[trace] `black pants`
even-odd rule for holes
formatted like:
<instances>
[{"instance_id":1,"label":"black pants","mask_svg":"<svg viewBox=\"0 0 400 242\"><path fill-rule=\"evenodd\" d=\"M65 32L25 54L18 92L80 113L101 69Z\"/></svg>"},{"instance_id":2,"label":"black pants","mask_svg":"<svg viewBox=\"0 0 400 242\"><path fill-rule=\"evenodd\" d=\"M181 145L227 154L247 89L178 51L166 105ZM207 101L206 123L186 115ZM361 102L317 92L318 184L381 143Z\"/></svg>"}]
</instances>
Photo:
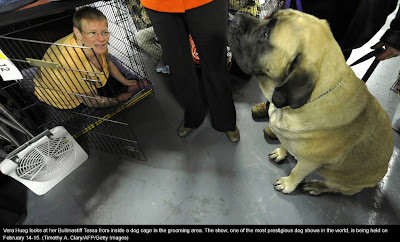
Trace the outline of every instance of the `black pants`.
<instances>
[{"instance_id":1,"label":"black pants","mask_svg":"<svg viewBox=\"0 0 400 242\"><path fill-rule=\"evenodd\" d=\"M228 8L226 0L216 0L208 4L189 10L184 13L169 13L159 12L148 9L146 11L153 25L156 34L161 44L166 62L169 66L178 101L183 105L185 114L184 113L185 127L196 128L201 125L205 118L207 107L210 113L212 125L216 130L223 132L231 130L235 130L236 120L236 112L232 96L231 85L228 73L226 49L227 43L226 33L228 25ZM201 72L201 79L198 78L190 48L189 35L191 35L195 43L200 58Z\"/></svg>"},{"instance_id":2,"label":"black pants","mask_svg":"<svg viewBox=\"0 0 400 242\"><path fill-rule=\"evenodd\" d=\"M346 36L349 26L357 10L359 4L359 0L355 0L343 2L335 0L326 0L322 1L318 0L301 0L303 10L304 12L315 16L322 19L326 19L330 26L332 32L336 40L342 49L344 55L346 60L348 59L352 51L352 50L343 45L343 41L350 36ZM297 9L296 5L296 1L291 1L291 8ZM362 28L364 26L359 26Z\"/></svg>"}]
</instances>

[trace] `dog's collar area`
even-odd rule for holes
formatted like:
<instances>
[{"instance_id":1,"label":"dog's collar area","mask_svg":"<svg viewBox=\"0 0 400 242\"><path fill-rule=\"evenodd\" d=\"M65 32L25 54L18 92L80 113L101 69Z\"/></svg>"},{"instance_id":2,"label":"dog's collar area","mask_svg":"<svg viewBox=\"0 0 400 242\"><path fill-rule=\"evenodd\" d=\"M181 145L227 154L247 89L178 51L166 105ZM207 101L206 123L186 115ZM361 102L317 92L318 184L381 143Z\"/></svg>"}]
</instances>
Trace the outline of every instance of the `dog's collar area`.
<instances>
[{"instance_id":1,"label":"dog's collar area","mask_svg":"<svg viewBox=\"0 0 400 242\"><path fill-rule=\"evenodd\" d=\"M317 97L313 99L308 101L307 103L310 103L315 101L319 99L328 94L337 88L343 81L343 79L341 79L335 86L329 89L328 90Z\"/></svg>"}]
</instances>

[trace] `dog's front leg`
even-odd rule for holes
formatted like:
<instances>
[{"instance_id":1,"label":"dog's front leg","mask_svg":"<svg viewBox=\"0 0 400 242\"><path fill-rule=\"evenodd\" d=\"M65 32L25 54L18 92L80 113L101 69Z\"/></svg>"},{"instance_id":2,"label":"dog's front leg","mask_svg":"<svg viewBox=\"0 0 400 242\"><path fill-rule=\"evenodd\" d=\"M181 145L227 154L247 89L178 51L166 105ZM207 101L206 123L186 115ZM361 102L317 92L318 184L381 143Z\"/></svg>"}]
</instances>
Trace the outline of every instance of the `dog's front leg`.
<instances>
[{"instance_id":1,"label":"dog's front leg","mask_svg":"<svg viewBox=\"0 0 400 242\"><path fill-rule=\"evenodd\" d=\"M299 183L303 181L305 177L318 168L318 164L311 162L302 160L298 160L297 164L292 170L290 175L286 177L282 177L274 183L275 189L284 193L290 193L295 190Z\"/></svg>"}]
</instances>

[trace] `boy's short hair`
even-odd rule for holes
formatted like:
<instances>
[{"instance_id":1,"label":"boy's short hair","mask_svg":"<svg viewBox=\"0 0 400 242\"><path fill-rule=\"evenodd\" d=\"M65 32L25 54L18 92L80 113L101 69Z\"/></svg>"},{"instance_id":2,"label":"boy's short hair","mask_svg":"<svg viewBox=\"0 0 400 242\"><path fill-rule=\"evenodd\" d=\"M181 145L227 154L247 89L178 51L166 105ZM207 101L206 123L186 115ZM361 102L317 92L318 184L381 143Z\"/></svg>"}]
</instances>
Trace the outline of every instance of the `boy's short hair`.
<instances>
[{"instance_id":1,"label":"boy's short hair","mask_svg":"<svg viewBox=\"0 0 400 242\"><path fill-rule=\"evenodd\" d=\"M82 30L81 25L82 25L82 21L83 19L88 20L105 20L108 26L108 22L106 16L99 10L93 7L87 6L81 8L76 12L75 13L73 17L73 27L75 27L79 29L80 30Z\"/></svg>"}]
</instances>

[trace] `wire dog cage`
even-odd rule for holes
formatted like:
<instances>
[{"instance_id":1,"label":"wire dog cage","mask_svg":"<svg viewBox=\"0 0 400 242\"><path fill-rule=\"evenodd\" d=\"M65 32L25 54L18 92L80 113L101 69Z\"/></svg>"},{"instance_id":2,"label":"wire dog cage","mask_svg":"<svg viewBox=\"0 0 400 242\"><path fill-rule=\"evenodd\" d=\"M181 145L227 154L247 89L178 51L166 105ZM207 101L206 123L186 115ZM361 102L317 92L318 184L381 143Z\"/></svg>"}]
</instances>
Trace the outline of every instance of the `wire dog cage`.
<instances>
[{"instance_id":1,"label":"wire dog cage","mask_svg":"<svg viewBox=\"0 0 400 242\"><path fill-rule=\"evenodd\" d=\"M75 9L70 9L53 14L0 28L0 49L14 64L21 72L23 79L11 81L1 81L0 98L1 103L25 126L35 135L57 126L64 126L73 137L80 143L84 143L91 147L110 152L126 155L139 160L147 160L139 143L132 130L132 126L125 122L128 109L154 93L151 83L148 78L144 65L141 51L135 37L136 29L131 14L125 1L111 0L113 1L97 1L77 8L89 5L98 8L107 17L109 30L111 34L108 47L108 57L127 79L137 79L139 85L135 86L128 91L133 93L132 97L127 101L122 102L117 100L117 90L109 85L104 85L109 75L105 70L100 70L92 66L86 57L94 50L86 47L54 43L60 39L72 34L72 19ZM3 152L9 152L19 144L3 138L1 139ZM18 137L23 144L30 137ZM7 131L14 132L6 127L0 124Z\"/></svg>"},{"instance_id":2,"label":"wire dog cage","mask_svg":"<svg viewBox=\"0 0 400 242\"><path fill-rule=\"evenodd\" d=\"M137 41L138 45L142 52L147 54L151 58L155 61L160 60L162 55L162 50L161 46L158 41L157 37L152 26L151 22L145 11L144 7L140 4L140 0L127 0L127 5L137 31L135 34L135 38Z\"/></svg>"}]
</instances>

